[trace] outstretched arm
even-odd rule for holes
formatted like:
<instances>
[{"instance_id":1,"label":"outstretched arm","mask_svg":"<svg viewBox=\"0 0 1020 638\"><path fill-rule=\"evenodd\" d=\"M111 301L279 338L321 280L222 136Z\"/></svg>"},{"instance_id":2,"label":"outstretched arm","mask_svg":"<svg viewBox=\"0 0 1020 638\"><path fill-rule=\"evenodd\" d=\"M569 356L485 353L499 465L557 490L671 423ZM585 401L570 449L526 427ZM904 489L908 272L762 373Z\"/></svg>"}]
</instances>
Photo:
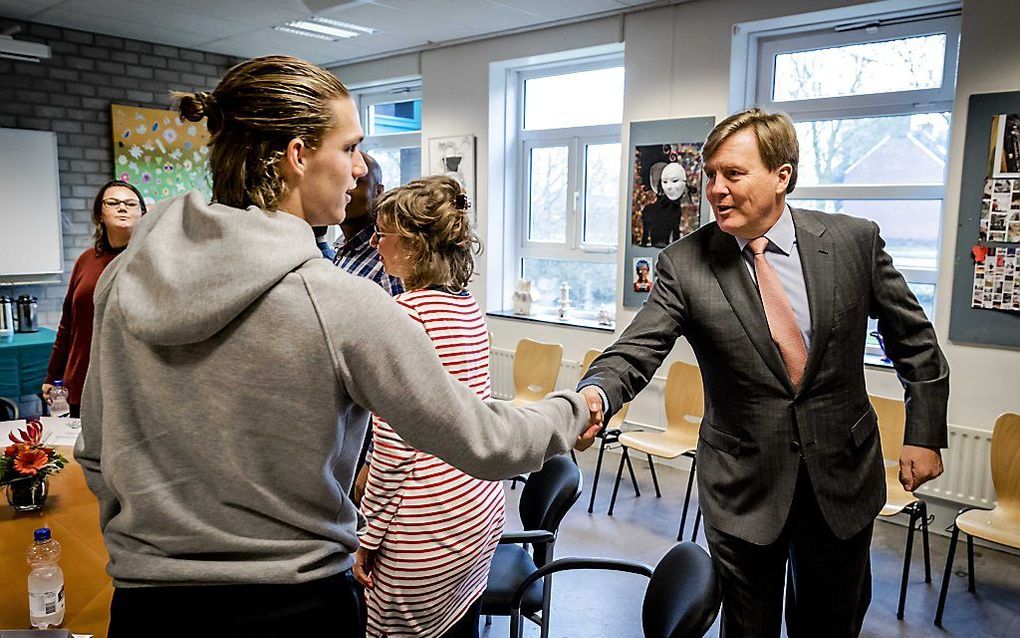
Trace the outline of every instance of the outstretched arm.
<instances>
[{"instance_id":1,"label":"outstretched arm","mask_svg":"<svg viewBox=\"0 0 1020 638\"><path fill-rule=\"evenodd\" d=\"M559 391L543 401L516 408L501 402L483 402L472 390L455 380L440 363L432 343L420 327L379 289L359 300L355 326L348 299L314 294L314 286L308 286L334 357L334 365L340 386L349 393L353 401L377 413L411 447L434 455L473 476L491 481L539 469L548 458L568 451L583 431L589 429L589 412L579 394Z\"/></svg>"},{"instance_id":2,"label":"outstretched arm","mask_svg":"<svg viewBox=\"0 0 1020 638\"><path fill-rule=\"evenodd\" d=\"M591 385L603 390L607 401L605 412L606 417L615 413L625 403L629 402L648 384L677 339L682 335L687 312L674 265L665 250L660 255L656 267L656 276L649 299L617 341L592 363L588 372L579 384L578 389L583 392L590 403L598 393Z\"/></svg>"}]
</instances>

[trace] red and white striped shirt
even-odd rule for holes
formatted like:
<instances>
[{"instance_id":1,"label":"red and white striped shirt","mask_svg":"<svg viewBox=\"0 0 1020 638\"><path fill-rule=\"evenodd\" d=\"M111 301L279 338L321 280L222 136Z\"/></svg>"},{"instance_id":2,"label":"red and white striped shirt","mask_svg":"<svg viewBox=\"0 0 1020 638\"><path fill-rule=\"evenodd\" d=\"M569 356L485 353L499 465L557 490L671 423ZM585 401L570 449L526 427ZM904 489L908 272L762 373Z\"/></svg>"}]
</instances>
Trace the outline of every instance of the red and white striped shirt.
<instances>
[{"instance_id":1,"label":"red and white striped shirt","mask_svg":"<svg viewBox=\"0 0 1020 638\"><path fill-rule=\"evenodd\" d=\"M485 589L491 560L504 526L504 494L500 483L475 479L430 455L410 447L381 419L373 415L374 449L366 489L361 505L368 527L359 535L363 547L376 552L373 573L374 587L366 592L369 637L412 636L426 638L439 636L457 622ZM484 399L491 398L488 332L482 313L473 296L426 289L403 293L395 297L413 319L421 324L432 340L446 370Z\"/></svg>"}]
</instances>

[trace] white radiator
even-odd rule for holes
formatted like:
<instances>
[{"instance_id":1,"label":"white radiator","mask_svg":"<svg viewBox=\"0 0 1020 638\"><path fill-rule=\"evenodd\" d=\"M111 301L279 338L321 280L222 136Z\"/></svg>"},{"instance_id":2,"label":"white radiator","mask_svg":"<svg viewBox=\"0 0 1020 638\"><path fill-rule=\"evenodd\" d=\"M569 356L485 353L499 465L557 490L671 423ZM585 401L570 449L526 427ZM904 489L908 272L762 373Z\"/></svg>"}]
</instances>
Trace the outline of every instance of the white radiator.
<instances>
[{"instance_id":1,"label":"white radiator","mask_svg":"<svg viewBox=\"0 0 1020 638\"><path fill-rule=\"evenodd\" d=\"M919 491L923 494L963 504L984 508L994 507L995 498L990 469L990 456L991 432L957 425L949 425L949 449L943 452L944 475L922 487Z\"/></svg>"},{"instance_id":2,"label":"white radiator","mask_svg":"<svg viewBox=\"0 0 1020 638\"><path fill-rule=\"evenodd\" d=\"M990 471L990 454L991 432L955 425L949 425L949 448L943 455L945 471L940 478L927 484L919 490L922 494L962 504L985 508L994 506L995 498ZM494 398L508 400L514 397L513 374L514 350L492 348L490 356L490 372L492 377ZM638 416L637 420L629 418L628 423L648 429L656 428L657 419L653 416L661 407L631 405L631 416ZM557 385L557 389L574 388L580 374L580 362L564 360L561 364ZM642 412L649 418L639 418ZM636 421L648 421L641 425ZM651 394L658 398L661 394Z\"/></svg>"}]
</instances>

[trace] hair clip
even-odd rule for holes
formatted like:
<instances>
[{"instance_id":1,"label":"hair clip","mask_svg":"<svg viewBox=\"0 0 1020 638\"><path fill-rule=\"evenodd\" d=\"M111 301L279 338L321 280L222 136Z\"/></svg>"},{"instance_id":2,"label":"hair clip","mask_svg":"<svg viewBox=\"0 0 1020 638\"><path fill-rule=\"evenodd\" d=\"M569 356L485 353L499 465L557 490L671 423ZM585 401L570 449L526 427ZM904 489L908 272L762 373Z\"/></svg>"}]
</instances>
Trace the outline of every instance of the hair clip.
<instances>
[{"instance_id":1,"label":"hair clip","mask_svg":"<svg viewBox=\"0 0 1020 638\"><path fill-rule=\"evenodd\" d=\"M465 193L460 193L455 196L454 203L456 209L463 211L467 211L471 206L471 202Z\"/></svg>"}]
</instances>

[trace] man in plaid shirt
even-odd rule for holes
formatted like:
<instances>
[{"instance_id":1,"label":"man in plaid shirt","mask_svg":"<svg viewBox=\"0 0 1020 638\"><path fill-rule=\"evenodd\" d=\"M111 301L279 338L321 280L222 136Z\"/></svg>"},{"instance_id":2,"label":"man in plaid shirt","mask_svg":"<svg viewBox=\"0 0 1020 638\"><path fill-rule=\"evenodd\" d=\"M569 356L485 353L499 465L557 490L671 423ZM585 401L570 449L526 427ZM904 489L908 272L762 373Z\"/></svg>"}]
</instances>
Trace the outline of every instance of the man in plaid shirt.
<instances>
[{"instance_id":1,"label":"man in plaid shirt","mask_svg":"<svg viewBox=\"0 0 1020 638\"><path fill-rule=\"evenodd\" d=\"M368 153L361 152L369 172L358 180L357 187L351 194L351 199L346 208L346 216L340 226L343 236L335 244L336 254L334 261L335 265L355 275L371 279L377 283L392 296L405 292L400 279L387 275L383 270L378 251L370 244L376 218L374 209L377 198L384 190L381 170L378 164Z\"/></svg>"}]
</instances>

